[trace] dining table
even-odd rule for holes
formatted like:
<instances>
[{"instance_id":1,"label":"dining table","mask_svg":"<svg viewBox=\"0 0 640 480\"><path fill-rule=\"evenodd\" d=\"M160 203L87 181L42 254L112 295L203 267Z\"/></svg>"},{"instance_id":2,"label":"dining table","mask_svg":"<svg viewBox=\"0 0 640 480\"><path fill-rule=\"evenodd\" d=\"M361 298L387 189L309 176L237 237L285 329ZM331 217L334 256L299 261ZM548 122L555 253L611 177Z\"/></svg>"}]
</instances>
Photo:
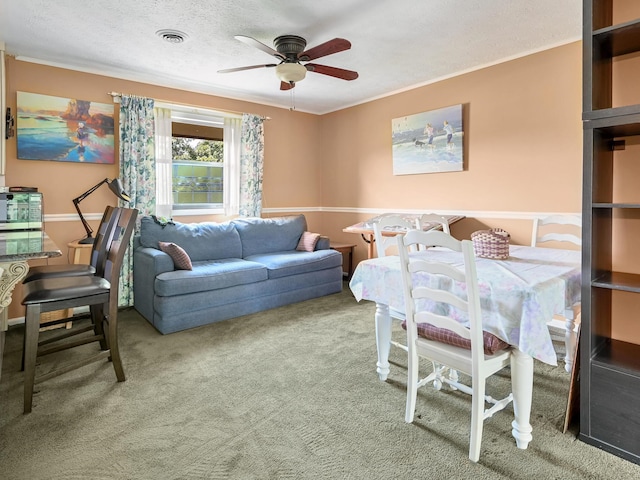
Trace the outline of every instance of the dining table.
<instances>
[{"instance_id":1,"label":"dining table","mask_svg":"<svg viewBox=\"0 0 640 480\"><path fill-rule=\"evenodd\" d=\"M513 346L512 369L512 384L514 419L512 433L518 448L526 449L533 436L530 422L533 388L533 359L552 365L557 365L557 357L547 325L555 313L564 315L580 302L581 286L581 251L575 250L510 245L508 258L502 259L476 258L476 265L482 312L483 329L495 335ZM367 300L376 302L375 329L377 352L377 372L380 380L385 381L389 373L389 355L392 327L389 308L403 313L405 309L399 256L387 256L361 261L356 268L349 285L356 301ZM463 270L464 265L461 253L437 247L409 254L448 263ZM461 288L452 284L451 289ZM430 275L421 271L420 275Z\"/></svg>"},{"instance_id":2,"label":"dining table","mask_svg":"<svg viewBox=\"0 0 640 480\"><path fill-rule=\"evenodd\" d=\"M8 328L8 308L12 300L12 294L15 287L26 275L29 269L28 260L58 257L61 256L61 251L43 230L26 230L24 231L8 231L0 232L0 376L2 369L2 362L4 351L5 336Z\"/></svg>"}]
</instances>

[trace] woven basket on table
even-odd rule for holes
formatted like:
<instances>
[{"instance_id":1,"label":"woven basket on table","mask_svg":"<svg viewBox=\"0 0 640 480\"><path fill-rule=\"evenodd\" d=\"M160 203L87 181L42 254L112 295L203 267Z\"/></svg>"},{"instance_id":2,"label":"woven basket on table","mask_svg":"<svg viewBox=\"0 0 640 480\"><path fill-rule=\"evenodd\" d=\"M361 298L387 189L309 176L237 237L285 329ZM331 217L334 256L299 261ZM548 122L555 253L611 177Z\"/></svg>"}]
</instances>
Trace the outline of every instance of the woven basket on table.
<instances>
[{"instance_id":1,"label":"woven basket on table","mask_svg":"<svg viewBox=\"0 0 640 480\"><path fill-rule=\"evenodd\" d=\"M509 257L509 248L510 234L504 230L498 228L494 228L489 230L480 230L471 234L471 238L473 243L475 255L478 257L494 259L505 259Z\"/></svg>"}]
</instances>

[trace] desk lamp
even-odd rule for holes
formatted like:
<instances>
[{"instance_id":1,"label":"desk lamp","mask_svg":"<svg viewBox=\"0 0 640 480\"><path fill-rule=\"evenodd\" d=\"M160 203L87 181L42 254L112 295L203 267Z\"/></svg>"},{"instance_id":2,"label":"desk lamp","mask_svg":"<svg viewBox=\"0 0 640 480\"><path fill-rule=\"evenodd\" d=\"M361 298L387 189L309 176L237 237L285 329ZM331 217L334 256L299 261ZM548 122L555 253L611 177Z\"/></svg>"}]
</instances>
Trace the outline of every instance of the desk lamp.
<instances>
[{"instance_id":1,"label":"desk lamp","mask_svg":"<svg viewBox=\"0 0 640 480\"><path fill-rule=\"evenodd\" d=\"M124 192L122 184L119 178L111 180L106 178L82 194L74 199L73 198L73 203L77 211L81 221L86 231L87 236L79 241L80 244L94 244L94 237L92 237L93 230L89 225L82 214L79 207L79 203L105 183L108 184L110 190L119 198L126 202L130 202L130 198L128 194Z\"/></svg>"}]
</instances>

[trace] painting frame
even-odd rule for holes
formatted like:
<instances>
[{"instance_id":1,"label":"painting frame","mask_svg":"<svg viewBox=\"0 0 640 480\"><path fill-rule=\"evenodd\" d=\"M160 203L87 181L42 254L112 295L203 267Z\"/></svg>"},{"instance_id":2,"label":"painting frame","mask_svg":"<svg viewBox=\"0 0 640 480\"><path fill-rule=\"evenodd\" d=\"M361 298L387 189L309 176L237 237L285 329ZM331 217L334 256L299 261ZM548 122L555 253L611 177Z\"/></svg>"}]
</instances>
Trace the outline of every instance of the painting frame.
<instances>
[{"instance_id":1,"label":"painting frame","mask_svg":"<svg viewBox=\"0 0 640 480\"><path fill-rule=\"evenodd\" d=\"M59 97L35 93L17 91L16 131L17 135L17 158L21 160L32 160L99 164L115 164L114 135L114 105L73 98Z\"/></svg>"},{"instance_id":2,"label":"painting frame","mask_svg":"<svg viewBox=\"0 0 640 480\"><path fill-rule=\"evenodd\" d=\"M463 107L462 103L429 111L392 119L392 143L393 175L405 175L462 171L464 167L464 140Z\"/></svg>"}]
</instances>

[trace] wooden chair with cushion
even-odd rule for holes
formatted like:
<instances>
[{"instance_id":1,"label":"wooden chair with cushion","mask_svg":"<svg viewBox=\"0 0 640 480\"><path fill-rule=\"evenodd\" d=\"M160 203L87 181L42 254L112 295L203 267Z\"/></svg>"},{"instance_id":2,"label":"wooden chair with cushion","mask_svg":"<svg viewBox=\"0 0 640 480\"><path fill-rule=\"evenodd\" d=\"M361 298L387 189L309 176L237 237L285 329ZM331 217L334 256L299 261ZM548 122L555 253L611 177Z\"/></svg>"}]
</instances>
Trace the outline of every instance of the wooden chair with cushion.
<instances>
[{"instance_id":1,"label":"wooden chair with cushion","mask_svg":"<svg viewBox=\"0 0 640 480\"><path fill-rule=\"evenodd\" d=\"M484 420L503 409L511 402L513 397L511 393L499 401L486 395L486 381L491 375L511 365L512 349L496 337L483 331L481 311L473 245L470 240L459 241L444 232L411 230L406 235L397 237L404 294L407 330L408 364L407 393L405 419L408 424L413 422L417 401L417 390L431 381L438 390L444 382L472 396L469 458L476 463L479 458ZM410 249L419 244L429 247L444 247L462 253L464 261L464 272L451 265L430 260L427 251L409 256ZM471 377L472 387L444 376L449 369L465 373ZM428 358L436 367L427 377L419 378L419 357ZM470 321L468 328L447 314L453 311L464 312ZM434 302L443 306L434 313L424 306ZM449 428L454 428L456 412L452 411ZM448 290L456 283L465 287L458 290ZM421 414L423 419L429 415L429 411L425 406ZM492 404L490 408L485 409L485 403ZM429 274L428 284L423 278Z\"/></svg>"},{"instance_id":2,"label":"wooden chair with cushion","mask_svg":"<svg viewBox=\"0 0 640 480\"><path fill-rule=\"evenodd\" d=\"M100 222L92 248L89 264L46 265L31 267L22 283L27 283L34 280L49 278L77 276L92 275L96 274L96 267L104 262L104 258L106 254L106 242L102 241L109 234L108 230L115 227L115 219L116 207L107 206Z\"/></svg>"},{"instance_id":3,"label":"wooden chair with cushion","mask_svg":"<svg viewBox=\"0 0 640 480\"><path fill-rule=\"evenodd\" d=\"M576 215L553 215L542 218L535 218L533 224L531 246L535 247L547 242L551 242L550 246L563 249L568 243L580 248L581 244L580 234L582 223L581 218ZM580 304L566 310L564 315L555 315L547 324L553 340L563 341L565 346L565 354L564 359L566 372L572 372L574 354L577 347L578 335L578 326L580 322Z\"/></svg>"},{"instance_id":4,"label":"wooden chair with cushion","mask_svg":"<svg viewBox=\"0 0 640 480\"><path fill-rule=\"evenodd\" d=\"M106 238L107 246L103 272L93 275L47 278L30 281L24 285L24 295L22 303L26 307L24 353L24 414L32 411L33 385L96 361L107 358L112 362L118 382L125 381L125 376L118 348L117 328L119 281L119 276L124 256L135 225L138 210L119 207L116 211L116 227L111 235ZM75 327L70 331L39 342L40 313L76 307L89 306L91 319L91 324L85 327ZM98 342L101 348L98 352L85 358L81 358L50 372L36 378L36 360L46 355L94 342Z\"/></svg>"},{"instance_id":5,"label":"wooden chair with cushion","mask_svg":"<svg viewBox=\"0 0 640 480\"><path fill-rule=\"evenodd\" d=\"M390 254L397 254L396 250L397 246L395 236L386 236L382 234L385 229L389 229L404 232L417 227L414 223L399 216L392 215L383 217L377 222L373 224L374 236L376 247L377 257L384 257ZM405 321L405 315L397 310L390 308L389 313L392 318L402 321ZM390 340L391 345L407 351L407 346L394 340Z\"/></svg>"}]
</instances>

